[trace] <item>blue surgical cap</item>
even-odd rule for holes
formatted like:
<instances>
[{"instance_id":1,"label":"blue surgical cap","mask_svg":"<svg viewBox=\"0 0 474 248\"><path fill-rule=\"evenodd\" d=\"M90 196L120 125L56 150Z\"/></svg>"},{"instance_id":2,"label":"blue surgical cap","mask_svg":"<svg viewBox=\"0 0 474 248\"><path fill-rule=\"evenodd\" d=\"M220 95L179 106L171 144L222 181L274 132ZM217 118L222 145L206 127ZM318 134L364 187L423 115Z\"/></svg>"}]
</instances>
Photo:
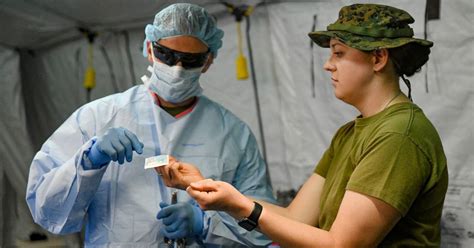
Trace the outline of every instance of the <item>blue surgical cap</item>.
<instances>
[{"instance_id":1,"label":"blue surgical cap","mask_svg":"<svg viewBox=\"0 0 474 248\"><path fill-rule=\"evenodd\" d=\"M221 29L217 28L215 19L203 8L196 5L185 3L176 3L178 4L173 4L160 11L155 17L153 24L154 25L148 24L145 29L145 33L146 37L144 42L143 55L147 58L147 50L146 45L147 41L157 41L164 38L170 37L187 35L195 37L202 41L208 46L214 57L217 57L217 51L222 45L222 40L224 33Z\"/></svg>"}]
</instances>

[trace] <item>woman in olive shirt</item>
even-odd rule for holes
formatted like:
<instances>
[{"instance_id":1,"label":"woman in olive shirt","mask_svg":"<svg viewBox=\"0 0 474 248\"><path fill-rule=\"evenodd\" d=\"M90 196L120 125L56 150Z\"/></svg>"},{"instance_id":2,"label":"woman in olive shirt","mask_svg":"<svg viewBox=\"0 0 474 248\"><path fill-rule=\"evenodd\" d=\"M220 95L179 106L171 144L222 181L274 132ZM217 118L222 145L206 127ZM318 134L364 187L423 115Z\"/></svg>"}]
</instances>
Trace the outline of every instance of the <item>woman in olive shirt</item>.
<instances>
[{"instance_id":1,"label":"woman in olive shirt","mask_svg":"<svg viewBox=\"0 0 474 248\"><path fill-rule=\"evenodd\" d=\"M284 208L262 202L255 202L241 194L229 184L211 180L197 181L203 179L195 167L183 162L175 162L158 170L170 187L187 188L188 193L195 198L202 208L226 211L237 219L244 228L251 230L257 226L259 230L281 245L291 247L328 247L335 246L350 247L381 246L440 246L440 221L448 180L446 160L438 133L419 107L412 103L410 82L404 77L414 75L428 59L432 41L413 38L413 29L407 25L415 21L406 11L388 6L372 4L356 4L341 8L337 22L328 26L327 30L308 34L317 45L331 49L331 54L323 68L330 73L335 96L358 109L361 113L356 119L342 126L335 135L329 147L316 167L314 173L306 182L290 205ZM399 84L400 77L409 87L408 97L401 92Z\"/></svg>"}]
</instances>

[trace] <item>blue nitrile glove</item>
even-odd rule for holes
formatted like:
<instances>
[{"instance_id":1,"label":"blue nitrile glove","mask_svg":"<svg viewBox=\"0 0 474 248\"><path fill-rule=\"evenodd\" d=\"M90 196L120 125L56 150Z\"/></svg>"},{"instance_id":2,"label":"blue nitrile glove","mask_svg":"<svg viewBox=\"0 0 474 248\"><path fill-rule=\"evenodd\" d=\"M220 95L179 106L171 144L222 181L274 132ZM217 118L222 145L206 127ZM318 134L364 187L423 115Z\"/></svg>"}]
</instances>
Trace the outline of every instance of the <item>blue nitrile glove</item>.
<instances>
[{"instance_id":1,"label":"blue nitrile glove","mask_svg":"<svg viewBox=\"0 0 474 248\"><path fill-rule=\"evenodd\" d=\"M160 231L162 235L168 238L173 239L185 238L186 237L195 238L202 235L203 227L203 218L204 212L197 206L193 205L189 203L182 202L170 205L161 201L160 205L161 209L157 215L157 219L161 219L164 227Z\"/></svg>"},{"instance_id":2,"label":"blue nitrile glove","mask_svg":"<svg viewBox=\"0 0 474 248\"><path fill-rule=\"evenodd\" d=\"M118 127L120 128L110 128L103 136L99 137L96 141L92 146L90 150L86 155L90 161L92 165L92 169L96 169L108 164L111 160L116 161L120 164L123 164L125 158L128 162L132 161L133 150L140 154L143 152L143 145L138 139L135 134L124 128Z\"/></svg>"}]
</instances>

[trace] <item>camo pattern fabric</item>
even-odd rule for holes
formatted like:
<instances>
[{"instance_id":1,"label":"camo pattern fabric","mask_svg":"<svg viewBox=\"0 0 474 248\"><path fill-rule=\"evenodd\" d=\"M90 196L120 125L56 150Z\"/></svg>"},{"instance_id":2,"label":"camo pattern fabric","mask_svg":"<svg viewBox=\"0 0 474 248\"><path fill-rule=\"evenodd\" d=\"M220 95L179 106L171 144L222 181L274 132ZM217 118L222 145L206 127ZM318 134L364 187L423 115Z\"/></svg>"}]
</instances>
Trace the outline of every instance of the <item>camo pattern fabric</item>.
<instances>
[{"instance_id":1,"label":"camo pattern fabric","mask_svg":"<svg viewBox=\"0 0 474 248\"><path fill-rule=\"evenodd\" d=\"M400 29L409 28L408 24L414 23L413 17L408 13L406 11L389 6L373 4L354 4L342 8L339 13L339 19L334 23L338 24L356 27L363 27L366 29Z\"/></svg>"},{"instance_id":2,"label":"camo pattern fabric","mask_svg":"<svg viewBox=\"0 0 474 248\"><path fill-rule=\"evenodd\" d=\"M321 47L329 47L329 42L331 38L337 38L349 46L360 50L369 51L381 48L392 48L401 46L411 42L414 42L420 45L432 47L433 43L428 40L413 38L413 29L408 25L414 22L413 18L410 14L403 10L389 6L376 4L353 4L342 8L339 13L338 19L327 27L327 31L318 31L309 33L310 38Z\"/></svg>"}]
</instances>

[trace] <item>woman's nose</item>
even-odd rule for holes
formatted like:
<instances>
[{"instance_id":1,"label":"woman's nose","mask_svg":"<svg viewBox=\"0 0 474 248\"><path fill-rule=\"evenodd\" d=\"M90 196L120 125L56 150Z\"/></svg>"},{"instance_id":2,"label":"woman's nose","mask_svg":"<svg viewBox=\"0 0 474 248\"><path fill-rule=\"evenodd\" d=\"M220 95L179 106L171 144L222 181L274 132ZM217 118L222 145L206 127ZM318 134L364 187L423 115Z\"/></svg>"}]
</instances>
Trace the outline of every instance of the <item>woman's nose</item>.
<instances>
[{"instance_id":1,"label":"woman's nose","mask_svg":"<svg viewBox=\"0 0 474 248\"><path fill-rule=\"evenodd\" d=\"M327 71L334 71L335 69L334 65L331 63L330 64L330 59L328 59L324 64L323 68Z\"/></svg>"}]
</instances>

